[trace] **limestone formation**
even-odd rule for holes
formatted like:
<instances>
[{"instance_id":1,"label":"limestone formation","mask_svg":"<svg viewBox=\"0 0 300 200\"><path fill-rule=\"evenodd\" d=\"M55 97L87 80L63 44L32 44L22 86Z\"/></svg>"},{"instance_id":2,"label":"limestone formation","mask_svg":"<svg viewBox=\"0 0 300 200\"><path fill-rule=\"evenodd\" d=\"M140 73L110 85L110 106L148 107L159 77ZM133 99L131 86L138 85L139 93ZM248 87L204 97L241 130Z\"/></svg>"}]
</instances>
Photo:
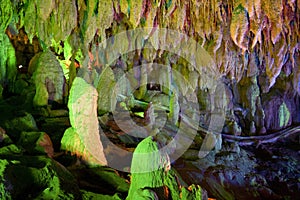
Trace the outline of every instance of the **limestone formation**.
<instances>
[{"instance_id":1,"label":"limestone formation","mask_svg":"<svg viewBox=\"0 0 300 200\"><path fill-rule=\"evenodd\" d=\"M268 97L277 94L281 79L290 84L293 89L287 86L279 91L280 96L285 96L283 90L289 90L289 97L284 100L288 108L292 106L298 109L291 115L289 124L300 122L299 115L295 114L299 111L299 102L293 99L299 98L299 4L295 1L248 1L222 2L209 0L180 2L176 1L118 1L114 2L98 1L79 1L71 0L59 2L48 0L42 5L34 1L12 1L2 0L1 5L1 12L5 14L1 18L0 32L3 36L6 30L16 49L20 49L15 41L24 38L25 43L41 43L32 47L38 50L30 51L35 53L39 50L38 46L45 51L48 47L59 56L68 49L68 54L64 59L76 58L80 66L101 72L107 64L111 68L121 62L125 73L142 63L160 63L177 70L189 81L193 89L213 89L213 79L200 77L195 71L202 72L216 72L227 79L226 88L231 90L242 85L238 92L233 91L233 98L231 104L240 108L243 114L231 111L234 115L233 120L242 128L242 134L263 134L271 130L266 125L268 119L275 114L268 109ZM13 51L9 50L11 56L1 68L1 76L8 75L9 80L13 81L14 73L8 74L4 65L11 65L15 71ZM99 105L99 113L110 112L112 108L108 105L109 100L100 95L100 101L107 105ZM167 28L179 31L182 35L176 39L169 31L156 33L157 28ZM144 33L136 34L122 32L136 28L145 28ZM207 59L208 55L212 57L215 64L200 65ZM187 35L203 47L203 51L194 43L189 46ZM45 87L39 87L37 92L46 97ZM70 67L71 84L76 71L74 67ZM45 99L35 99L36 103L43 105L47 103ZM185 84L175 83L179 88L186 92ZM95 76L92 82L97 83L99 77ZM256 80L241 84L246 79ZM124 34L121 38L113 37L118 34ZM138 90L145 94L143 86ZM247 90L246 94L240 94L242 90ZM133 83L141 80L129 80ZM206 99L197 99L203 103ZM82 64L89 60L89 65ZM2 85L4 94L6 88ZM195 69L190 65L194 63ZM78 51L82 56L77 56ZM167 92L165 87L162 92Z\"/></svg>"},{"instance_id":2,"label":"limestone formation","mask_svg":"<svg viewBox=\"0 0 300 200\"><path fill-rule=\"evenodd\" d=\"M10 41L8 36L0 31L0 54L1 58L0 63L0 99L2 95L3 94L1 90L6 89L10 92L14 92L16 75L17 74L15 50Z\"/></svg>"},{"instance_id":3,"label":"limestone formation","mask_svg":"<svg viewBox=\"0 0 300 200\"><path fill-rule=\"evenodd\" d=\"M37 199L80 199L81 194L78 187L75 183L76 181L74 177L64 167L55 161L49 158L42 156L24 156L20 157L15 157L3 159L2 157L0 160L0 181L1 179L0 188L0 194L1 198L6 199L28 199L32 198Z\"/></svg>"},{"instance_id":4,"label":"limestone formation","mask_svg":"<svg viewBox=\"0 0 300 200\"><path fill-rule=\"evenodd\" d=\"M299 198L299 147L300 99L300 11L299 0L181 0L63 0L0 0L0 127L0 169L0 199L69 199L82 198L77 185L65 181L72 178L59 173L63 168L52 170L53 160L38 155L52 152L50 141L46 134L50 136L56 151L61 147L91 164L105 165L113 160L126 160L117 149L121 146L131 152L140 139L133 136L127 137L125 133L136 133L131 128L136 119L139 124L145 124L155 118L156 125L167 129L172 138L181 125L184 130L178 146L189 146L192 139L196 139L182 158L194 161L187 164L178 159L179 164L185 173L190 173L187 179L204 187L218 199L295 199ZM145 138L137 148L133 161L132 187L128 199L181 199L200 199L203 194L198 186L182 187L177 183L173 169L169 169L168 155L164 152L140 159L139 152L161 152L153 139ZM119 123L103 123L108 138L121 145L113 147L104 143L105 153L113 155L106 160L99 135L97 114L110 121L111 114L120 117ZM96 194L92 192L83 190L83 198L124 199L127 195L111 192L109 196ZM54 157L69 166L75 163L76 157L63 152L62 156ZM69 111L53 111L55 103L62 104L69 97ZM123 120L121 112L114 112L115 106L124 108L133 120ZM157 170L143 173L134 173L141 169L155 163ZM63 192L60 188L67 184L76 189L72 192ZM64 74L67 78L72 93L68 97ZM147 112L146 105L153 105L153 112ZM154 63L165 66L166 70L155 67ZM194 172L190 166L196 163L198 169ZM65 63L63 72L58 62ZM93 188L100 181L87 186ZM229 143L233 148L224 148ZM245 149L238 146L245 145Z\"/></svg>"},{"instance_id":5,"label":"limestone formation","mask_svg":"<svg viewBox=\"0 0 300 200\"><path fill-rule=\"evenodd\" d=\"M163 149L159 149L158 143L151 135L140 142L134 152L131 167L131 183L128 195L126 199L128 200L141 199L197 199L205 199L205 192L198 186L191 186L187 188L182 187L178 180L177 176L171 168L171 165L169 155Z\"/></svg>"},{"instance_id":6,"label":"limestone formation","mask_svg":"<svg viewBox=\"0 0 300 200\"><path fill-rule=\"evenodd\" d=\"M112 70L108 65L107 67L105 67L100 76L97 88L97 92L99 93L98 101L98 114L100 115L105 113L114 111L116 104L116 91L114 91L116 83L113 71Z\"/></svg>"},{"instance_id":7,"label":"limestone formation","mask_svg":"<svg viewBox=\"0 0 300 200\"><path fill-rule=\"evenodd\" d=\"M52 142L49 136L44 132L22 132L19 139L18 144L24 148L30 154L35 154L48 155L49 157L53 157L54 153Z\"/></svg>"},{"instance_id":8,"label":"limestone formation","mask_svg":"<svg viewBox=\"0 0 300 200\"><path fill-rule=\"evenodd\" d=\"M46 51L36 55L32 59L28 71L32 76L32 80L35 85L36 91L33 101L34 106L43 106L50 105L54 103L62 104L64 102L64 98L66 94L66 83L63 71L61 66L54 54L50 51Z\"/></svg>"},{"instance_id":9,"label":"limestone formation","mask_svg":"<svg viewBox=\"0 0 300 200\"><path fill-rule=\"evenodd\" d=\"M62 149L69 151L74 154L80 157L89 164L95 164L106 165L107 163L103 150L103 147L100 139L99 126L97 115L97 100L98 94L95 88L80 77L75 77L70 93L68 105L70 122L72 127L68 128L65 132L61 142L62 144Z\"/></svg>"},{"instance_id":10,"label":"limestone formation","mask_svg":"<svg viewBox=\"0 0 300 200\"><path fill-rule=\"evenodd\" d=\"M4 125L3 125L7 133L12 139L16 139L18 140L22 131L38 131L38 128L35 120L31 114L29 113L22 113L12 119L9 119L4 122Z\"/></svg>"}]
</instances>

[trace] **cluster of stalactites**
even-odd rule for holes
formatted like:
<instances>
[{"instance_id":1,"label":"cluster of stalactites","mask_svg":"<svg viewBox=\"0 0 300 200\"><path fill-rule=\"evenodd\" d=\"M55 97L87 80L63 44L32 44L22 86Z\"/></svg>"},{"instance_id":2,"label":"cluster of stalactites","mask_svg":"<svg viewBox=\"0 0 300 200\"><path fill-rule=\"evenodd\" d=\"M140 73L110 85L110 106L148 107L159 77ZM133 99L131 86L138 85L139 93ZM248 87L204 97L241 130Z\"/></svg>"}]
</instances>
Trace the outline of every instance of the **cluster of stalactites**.
<instances>
[{"instance_id":1,"label":"cluster of stalactites","mask_svg":"<svg viewBox=\"0 0 300 200\"><path fill-rule=\"evenodd\" d=\"M1 29L5 29L9 24L13 24L18 29L24 27L30 41L36 35L44 48L54 46L58 52L63 47L62 42L67 40L74 52L81 48L84 55L88 58L88 50L97 42L101 41L110 36L125 30L146 27L152 27L167 28L180 31L196 39L214 58L220 73L228 76L232 79L239 81L245 74L250 77L262 74L266 76L265 83L261 83L263 92L268 92L275 82L285 64L290 63L293 69L297 68L296 56L299 51L299 6L296 1L289 0L283 1L241 0L237 1L197 0L180 1L162 0L153 1L149 0L121 0L117 1L95 0L88 1L76 0L59 1L45 0L42 4L36 0L13 1L3 0L1 4L1 10L16 14L8 14L1 25ZM299 70L294 71L294 86L296 90L300 91L298 82ZM96 35L99 41L93 41Z\"/></svg>"}]
</instances>

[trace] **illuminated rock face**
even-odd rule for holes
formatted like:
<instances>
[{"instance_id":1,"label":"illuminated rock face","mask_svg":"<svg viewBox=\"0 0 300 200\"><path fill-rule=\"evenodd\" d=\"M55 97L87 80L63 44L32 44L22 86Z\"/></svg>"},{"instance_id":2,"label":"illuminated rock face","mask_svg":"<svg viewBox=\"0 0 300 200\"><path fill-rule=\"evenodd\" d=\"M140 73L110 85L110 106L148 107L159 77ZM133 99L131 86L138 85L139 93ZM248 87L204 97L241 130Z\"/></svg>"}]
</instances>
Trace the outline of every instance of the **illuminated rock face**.
<instances>
[{"instance_id":1,"label":"illuminated rock face","mask_svg":"<svg viewBox=\"0 0 300 200\"><path fill-rule=\"evenodd\" d=\"M49 158L42 156L26 156L24 155L19 157L13 158L0 159L0 179L2 183L7 183L7 186L3 184L0 185L0 194L2 199L21 199L25 198L48 199L80 199L79 196L81 196L78 185L76 185L76 180L71 173L67 171L67 169L60 164L53 160Z\"/></svg>"},{"instance_id":2,"label":"illuminated rock face","mask_svg":"<svg viewBox=\"0 0 300 200\"><path fill-rule=\"evenodd\" d=\"M199 186L192 185L187 188L181 186L178 180L178 177L175 172L171 169L171 165L170 160L168 154L158 147L158 143L151 135L140 142L134 152L132 161L131 170L132 175L131 179L131 183L128 195L126 200L145 199L203 199L207 199L206 192Z\"/></svg>"},{"instance_id":3,"label":"illuminated rock face","mask_svg":"<svg viewBox=\"0 0 300 200\"><path fill-rule=\"evenodd\" d=\"M62 104L64 99L66 87L66 83L62 68L60 64L53 53L49 51L37 54L32 60L28 69L28 72L32 74L32 79L35 85L36 91L33 104L36 106L45 106L49 104L56 103Z\"/></svg>"},{"instance_id":4,"label":"illuminated rock face","mask_svg":"<svg viewBox=\"0 0 300 200\"><path fill-rule=\"evenodd\" d=\"M153 27L174 29L186 34L196 40L214 59L216 67L225 80L230 98L229 106L228 127L229 133L235 132L239 134L261 134L271 130L276 130L300 122L299 109L300 80L299 57L299 23L300 15L297 1L252 0L230 1L214 1L210 0L198 1L191 0L185 1L125 1L104 1L100 0L82 1L71 0L65 1L55 1L49 0L41 4L36 1L6 1L1 1L1 12L6 14L1 16L1 34L16 35L25 30L29 42L33 42L35 36L39 39L41 47L45 50L49 47L58 55L62 55L67 45L74 58L79 54L83 54L78 61L82 67L94 67L100 72L106 61L111 56L112 48L104 52L98 51L97 45L106 38L121 32L139 27ZM196 83L198 78L189 68L188 63L184 62L165 51L158 50L152 51L144 48L131 55L122 56L110 65L119 65L128 69L145 61L150 62L158 61L166 63L179 70L186 77ZM134 44L137 39L128 37L121 41L114 41L114 47L118 48L124 45ZM158 43L172 44L172 39L162 35ZM192 52L194 47L188 46L183 47L177 49L183 52ZM147 47L157 47L156 41L149 41ZM280 103L276 103L271 99L281 96ZM1 70L6 69L9 63L2 63ZM0 42L2 50L6 43ZM2 72L1 79L8 75ZM205 98L198 101L205 102ZM174 41L178 44L182 41ZM289 118L285 117L289 112Z\"/></svg>"},{"instance_id":5,"label":"illuminated rock face","mask_svg":"<svg viewBox=\"0 0 300 200\"><path fill-rule=\"evenodd\" d=\"M95 88L91 85L81 78L77 77L74 81L70 93L68 105L70 122L72 127L71 127L66 130L61 142L62 144L62 149L69 151L74 154L82 157L83 160L89 164L95 164L106 165L107 163L103 150L102 144L100 140L99 129L99 125L97 115L97 98L98 94Z\"/></svg>"}]
</instances>

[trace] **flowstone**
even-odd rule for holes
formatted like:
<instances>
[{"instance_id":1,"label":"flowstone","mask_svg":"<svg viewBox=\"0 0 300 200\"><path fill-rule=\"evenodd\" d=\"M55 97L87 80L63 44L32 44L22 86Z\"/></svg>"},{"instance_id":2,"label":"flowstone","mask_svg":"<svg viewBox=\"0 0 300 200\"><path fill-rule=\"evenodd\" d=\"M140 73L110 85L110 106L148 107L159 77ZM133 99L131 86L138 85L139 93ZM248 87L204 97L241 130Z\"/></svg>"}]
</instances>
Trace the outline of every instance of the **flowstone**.
<instances>
[{"instance_id":1,"label":"flowstone","mask_svg":"<svg viewBox=\"0 0 300 200\"><path fill-rule=\"evenodd\" d=\"M71 88L68 105L70 122L72 127L68 128L65 132L63 137L61 141L61 148L65 150L70 151L71 153L83 158L87 163L91 164L95 164L106 165L107 161L103 151L103 146L100 140L99 129L99 124L97 116L97 100L98 94L95 88L80 77L76 77Z\"/></svg>"},{"instance_id":2,"label":"flowstone","mask_svg":"<svg viewBox=\"0 0 300 200\"><path fill-rule=\"evenodd\" d=\"M164 150L160 149L158 143L153 136L149 136L139 143L133 155L131 170L132 175L131 178L131 183L128 195L126 200L147 199L203 199L207 198L203 194L203 190L198 186L193 185L187 188L182 187L176 174L171 168L170 159L168 155Z\"/></svg>"}]
</instances>

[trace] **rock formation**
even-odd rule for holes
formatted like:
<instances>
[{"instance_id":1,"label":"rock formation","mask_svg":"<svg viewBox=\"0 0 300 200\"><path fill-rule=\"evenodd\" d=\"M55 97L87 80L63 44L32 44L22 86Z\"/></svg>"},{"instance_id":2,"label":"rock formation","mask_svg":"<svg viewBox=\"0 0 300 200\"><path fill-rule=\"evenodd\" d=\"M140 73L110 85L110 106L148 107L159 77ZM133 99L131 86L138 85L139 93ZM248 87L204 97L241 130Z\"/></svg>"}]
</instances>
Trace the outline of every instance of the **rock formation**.
<instances>
[{"instance_id":1,"label":"rock formation","mask_svg":"<svg viewBox=\"0 0 300 200\"><path fill-rule=\"evenodd\" d=\"M106 165L107 163L103 150L103 147L100 139L99 130L99 125L97 115L97 100L98 94L95 88L91 85L87 83L83 78L77 77L74 81L70 93L69 100L68 104L71 127L66 130L62 139L62 149L69 151L74 154L78 155L80 157L89 164L95 164Z\"/></svg>"},{"instance_id":2,"label":"rock formation","mask_svg":"<svg viewBox=\"0 0 300 200\"><path fill-rule=\"evenodd\" d=\"M58 104L62 104L66 95L67 90L66 83L63 71L61 66L54 54L50 50L42 53L36 54L32 59L29 65L28 71L32 76L32 80L35 84L36 92L33 101L34 106L44 106L51 105L55 103Z\"/></svg>"},{"instance_id":3,"label":"rock formation","mask_svg":"<svg viewBox=\"0 0 300 200\"><path fill-rule=\"evenodd\" d=\"M82 67L97 68L99 74L104 64L114 65L118 63L124 69L146 61L171 65L174 69L178 69L188 80L193 81L198 79L190 69L187 63L182 61L172 54L162 50L157 50L158 45L175 45L174 41L162 34L157 44L153 39L141 45L141 49L127 56L112 54L113 50L122 53L140 39L138 35L119 41L109 40L104 43L111 43L107 49L97 46L107 38L111 36L133 28L153 27L177 30L193 38L213 57L218 73L225 78L226 86L230 93L232 106L227 117L237 129L241 128L243 135L252 134L263 134L269 131L274 131L299 122L299 66L299 3L295 1L286 1L278 2L268 1L264 2L260 1L189 1L182 2L176 1L120 1L116 2L96 1L78 1L72 0L61 2L56 2L49 0L42 4L35 1L22 2L18 1L2 1L1 6L2 13L9 13L2 18L1 29L4 41L7 41L6 32L15 45L16 35L26 32L29 43L39 39L41 48L45 50L50 47L55 53L70 52L61 60L77 58ZM10 66L15 64L14 51L10 47L9 59L1 64L2 81L9 80L13 82L15 73ZM182 46L176 53L194 51L192 46ZM282 119L288 112L290 116L287 123L282 123ZM10 46L2 42L3 50ZM269 100L280 96L281 100L269 101ZM150 47L156 51L143 50ZM67 52L62 48L71 48ZM111 57L118 60L110 61ZM83 54L79 60L78 54ZM199 102L205 102L200 97Z\"/></svg>"},{"instance_id":4,"label":"rock formation","mask_svg":"<svg viewBox=\"0 0 300 200\"><path fill-rule=\"evenodd\" d=\"M198 186L193 185L187 188L181 186L179 182L179 178L171 168L171 165L169 155L161 149L159 149L158 141L157 143L154 138L155 137L149 136L139 143L133 155L132 163L131 168L131 183L128 195L126 199L128 200L141 199L191 199L206 199L206 192Z\"/></svg>"},{"instance_id":5,"label":"rock formation","mask_svg":"<svg viewBox=\"0 0 300 200\"><path fill-rule=\"evenodd\" d=\"M292 175L299 174L299 139L297 126L300 122L300 31L300 2L295 0L236 0L232 1L226 0L117 0L67 0L63 1L47 0L0 0L0 127L0 180L5 180L9 171L8 180L13 180L14 172L24 175L22 168L40 176L40 170L55 174L57 170L49 170L53 160L40 161L45 166L38 170L26 161L9 157L27 154L52 154L50 140L56 150L65 149L91 163L103 165L107 163L99 137L98 116L104 121L104 129L113 141L123 138L128 144L119 145L115 148L129 148L130 152L141 139L131 135L110 121L112 113L116 108L126 110L129 117L134 116L139 125L152 121L152 115L159 124L169 123L169 133L175 133L181 124L184 128L184 138L196 140L182 157L194 160L206 156L198 165L207 167L203 171L191 172L188 178L207 187L210 193L221 199L242 198L247 197L289 199L299 196L299 180ZM159 192L139 183L139 176L133 173L132 187L128 199L133 196L157 198L163 190L173 193L178 185L174 185L149 178L159 182ZM51 187L55 188L54 198L65 192L56 187L60 183L55 175L51 183L46 181L48 190L40 185L33 187L46 189L37 194L27 193L42 199ZM199 196L199 187L193 186L187 189L181 189L182 196ZM0 194L10 199L10 185L0 184ZM239 165L231 161L238 160L239 156L249 168L233 173ZM164 167L155 172L171 182L172 169L163 174ZM18 198L27 191L27 187L12 191L12 197ZM245 185L253 188L242 194L234 195L234 191L240 191ZM141 145L146 144L156 148L153 142L146 138ZM147 112L146 105L153 105L153 112ZM83 196L92 196L88 191L82 191ZM64 110L55 110L57 102ZM241 152L235 145L246 146ZM276 172L266 172L271 167L275 167ZM132 127L124 120L125 125L128 131ZM60 159L67 167L72 164ZM249 152L253 152L257 160L253 159ZM108 198L120 198L117 194ZM69 110L65 107L68 99ZM218 151L210 151L216 146ZM30 157L32 163L37 160ZM255 177L252 173L261 173ZM263 166L256 168L256 163ZM13 183L18 187L18 180ZM231 185L240 186L232 189ZM197 136L189 133L195 131ZM74 195L79 192L77 187ZM108 124L114 124L112 129Z\"/></svg>"}]
</instances>

